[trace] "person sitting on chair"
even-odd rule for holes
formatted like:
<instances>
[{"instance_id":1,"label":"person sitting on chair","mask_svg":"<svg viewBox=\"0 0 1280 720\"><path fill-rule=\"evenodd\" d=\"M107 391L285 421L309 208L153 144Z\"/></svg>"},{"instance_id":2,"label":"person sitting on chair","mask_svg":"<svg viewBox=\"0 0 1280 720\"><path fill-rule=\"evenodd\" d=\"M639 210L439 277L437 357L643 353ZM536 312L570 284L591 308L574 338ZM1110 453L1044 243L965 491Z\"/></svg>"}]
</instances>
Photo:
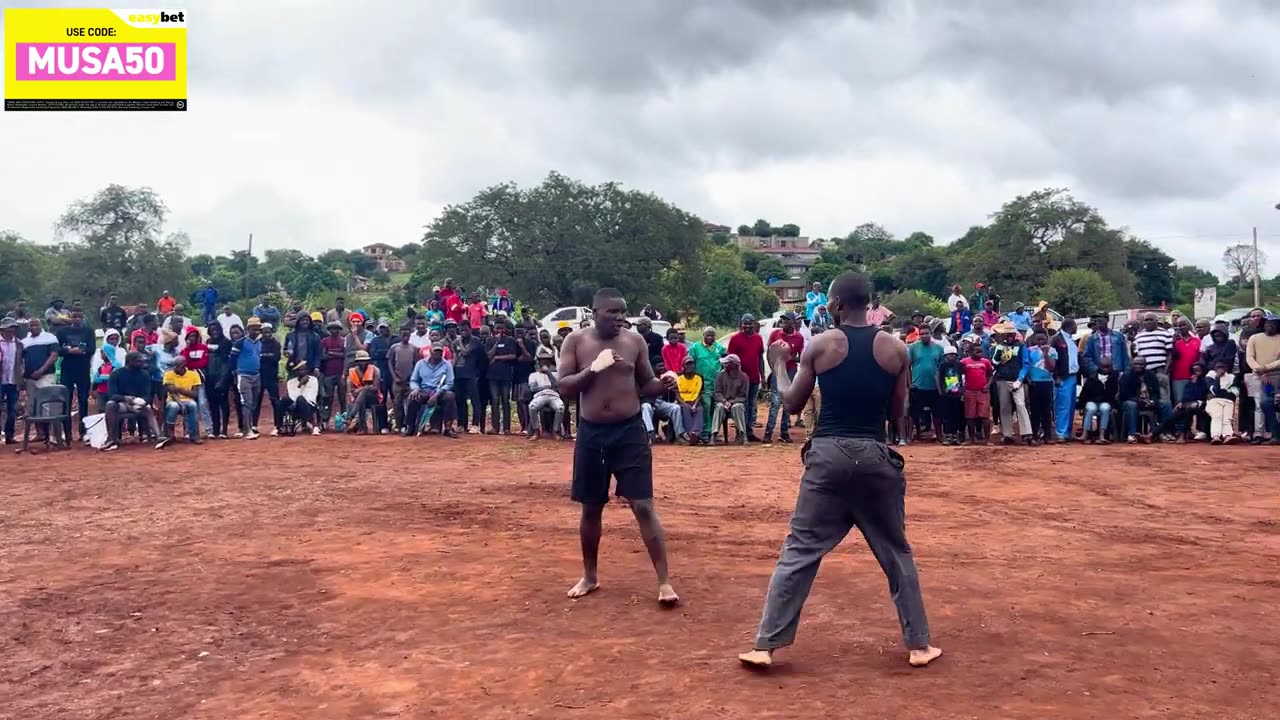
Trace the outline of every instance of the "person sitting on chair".
<instances>
[{"instance_id":1,"label":"person sitting on chair","mask_svg":"<svg viewBox=\"0 0 1280 720\"><path fill-rule=\"evenodd\" d=\"M286 382L286 396L282 401L282 412L292 417L295 422L299 424L305 433L308 429L313 436L321 433L320 424L316 421L319 390L319 383L311 374L307 361L299 361L292 369L295 375Z\"/></svg>"},{"instance_id":2,"label":"person sitting on chair","mask_svg":"<svg viewBox=\"0 0 1280 720\"><path fill-rule=\"evenodd\" d=\"M131 415L147 424L153 437L158 436L159 431L156 419L148 402L151 392L151 375L145 364L145 359L142 353L134 351L127 354L124 367L117 369L112 373L108 382L108 400L105 410L107 422L108 440L101 450L110 452L120 448L120 434L124 415Z\"/></svg>"},{"instance_id":3,"label":"person sitting on chair","mask_svg":"<svg viewBox=\"0 0 1280 720\"><path fill-rule=\"evenodd\" d=\"M358 350L355 354L353 366L349 369L347 380L348 405L351 409L346 420L346 431L353 432L368 433L365 419L366 411L372 411L382 402L381 383L378 368L372 364L370 354L365 350Z\"/></svg>"},{"instance_id":4,"label":"person sitting on chair","mask_svg":"<svg viewBox=\"0 0 1280 720\"><path fill-rule=\"evenodd\" d=\"M453 393L454 377L453 365L443 359L444 349L443 342L434 342L430 347L428 357L417 362L410 378L410 392L407 402L405 426L401 431L404 436L409 437L421 434L423 412L429 410L432 417L439 416L443 436L451 438L457 438L453 426L456 409L456 399Z\"/></svg>"},{"instance_id":5,"label":"person sitting on chair","mask_svg":"<svg viewBox=\"0 0 1280 720\"><path fill-rule=\"evenodd\" d=\"M543 436L542 412L549 410L555 413L551 432L555 432L561 428L565 405L559 393L557 377L554 369L556 361L554 354L548 350L544 352L545 347L538 350L538 370L531 373L528 382L528 389L531 397L528 406L530 424L529 433L529 440L538 440Z\"/></svg>"},{"instance_id":6,"label":"person sitting on chair","mask_svg":"<svg viewBox=\"0 0 1280 720\"><path fill-rule=\"evenodd\" d=\"M749 382L745 374L740 371L740 360L736 354L728 354L720 361L724 369L716 378L713 401L712 444L716 444L715 435L728 417L732 417L736 427L735 443L745 445L748 430L745 419L745 404ZM728 444L727 427L724 432L723 443Z\"/></svg>"}]
</instances>

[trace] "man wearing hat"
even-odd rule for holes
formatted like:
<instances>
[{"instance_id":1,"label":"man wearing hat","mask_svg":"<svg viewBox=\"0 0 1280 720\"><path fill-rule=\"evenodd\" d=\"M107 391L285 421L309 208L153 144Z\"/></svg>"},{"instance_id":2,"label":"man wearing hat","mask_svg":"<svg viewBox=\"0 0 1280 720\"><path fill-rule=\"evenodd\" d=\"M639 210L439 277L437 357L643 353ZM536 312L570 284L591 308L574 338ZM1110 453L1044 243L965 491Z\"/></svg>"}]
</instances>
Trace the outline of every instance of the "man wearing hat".
<instances>
[{"instance_id":1,"label":"man wearing hat","mask_svg":"<svg viewBox=\"0 0 1280 720\"><path fill-rule=\"evenodd\" d=\"M760 438L754 435L753 430L756 420L759 393L765 365L764 355L765 351L763 338L758 333L758 325L753 315L744 313L740 321L740 330L730 338L727 350L738 357L742 373L747 377L749 385L746 394L745 409L745 423L747 442L759 442ZM679 366L671 366L677 372Z\"/></svg>"},{"instance_id":2,"label":"man wearing hat","mask_svg":"<svg viewBox=\"0 0 1280 720\"><path fill-rule=\"evenodd\" d=\"M258 414L258 404L262 391L262 323L258 317L250 317L246 325L246 335L235 341L231 349L231 359L238 378L237 388L241 397L242 413L240 430L235 436L255 441L260 435L254 425Z\"/></svg>"},{"instance_id":3,"label":"man wearing hat","mask_svg":"<svg viewBox=\"0 0 1280 720\"><path fill-rule=\"evenodd\" d=\"M347 397L343 387L343 374L345 359L345 339L342 335L342 324L334 320L327 323L327 335L321 339L322 358L320 372L320 400L323 410L321 416L322 423L334 414L333 408L336 404L344 414L347 409Z\"/></svg>"},{"instance_id":4,"label":"man wearing hat","mask_svg":"<svg viewBox=\"0 0 1280 720\"><path fill-rule=\"evenodd\" d=\"M720 362L724 369L716 378L713 396L712 445L716 444L715 436L728 416L732 418L736 426L735 443L739 445L746 445L749 428L746 420L745 407L749 385L749 381L741 369L741 359L735 354L729 353ZM727 444L729 440L726 428L723 442Z\"/></svg>"},{"instance_id":5,"label":"man wearing hat","mask_svg":"<svg viewBox=\"0 0 1280 720\"><path fill-rule=\"evenodd\" d=\"M456 413L456 399L453 392L454 378L453 364L444 360L445 344L440 340L429 345L427 357L417 361L409 382L410 391L406 405L405 424L401 431L402 435L409 437L419 435L422 415L427 408L432 408L432 421L438 420L444 437L455 438L456 434L453 427Z\"/></svg>"},{"instance_id":6,"label":"man wearing hat","mask_svg":"<svg viewBox=\"0 0 1280 720\"><path fill-rule=\"evenodd\" d=\"M365 434L367 430L365 412L374 410L382 403L381 382L377 367L372 364L370 354L365 350L359 350L355 352L354 362L348 371L346 380L348 396L347 402L349 409L345 431ZM381 428L381 432L386 432L386 428Z\"/></svg>"},{"instance_id":7,"label":"man wearing hat","mask_svg":"<svg viewBox=\"0 0 1280 720\"><path fill-rule=\"evenodd\" d=\"M255 433L259 425L258 417L263 406L263 395L268 396L271 402L273 422L272 436L278 436L281 422L279 378L282 347L275 334L273 323L263 322L261 326L262 333L260 361L262 382L259 396L255 404L257 409L253 422Z\"/></svg>"},{"instance_id":8,"label":"man wearing hat","mask_svg":"<svg viewBox=\"0 0 1280 720\"><path fill-rule=\"evenodd\" d=\"M1017 331L1021 333L1025 336L1030 330L1032 325L1032 314L1023 303L1019 302L1015 307L1015 311L1009 314L1008 318L1009 322L1013 324Z\"/></svg>"},{"instance_id":9,"label":"man wearing hat","mask_svg":"<svg viewBox=\"0 0 1280 720\"><path fill-rule=\"evenodd\" d=\"M5 444L13 443L16 415L20 384L23 375L22 354L22 345L16 334L18 322L13 318L7 317L0 321L0 400L2 404L0 408L4 412L3 436Z\"/></svg>"}]
</instances>

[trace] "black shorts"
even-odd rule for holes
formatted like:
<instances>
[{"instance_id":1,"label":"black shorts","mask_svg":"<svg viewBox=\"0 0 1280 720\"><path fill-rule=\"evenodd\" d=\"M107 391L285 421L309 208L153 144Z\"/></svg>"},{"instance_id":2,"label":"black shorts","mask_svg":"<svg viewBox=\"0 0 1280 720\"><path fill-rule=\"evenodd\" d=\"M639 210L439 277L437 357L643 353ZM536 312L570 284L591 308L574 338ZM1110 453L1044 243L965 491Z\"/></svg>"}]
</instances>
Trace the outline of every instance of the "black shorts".
<instances>
[{"instance_id":1,"label":"black shorts","mask_svg":"<svg viewBox=\"0 0 1280 720\"><path fill-rule=\"evenodd\" d=\"M909 394L909 401L910 407L913 412L922 412L925 408L934 409L938 409L940 396L939 391L911 388Z\"/></svg>"},{"instance_id":2,"label":"black shorts","mask_svg":"<svg viewBox=\"0 0 1280 720\"><path fill-rule=\"evenodd\" d=\"M574 450L574 462L571 497L574 501L589 505L604 505L608 503L610 476L616 478L616 495L632 500L647 500L653 497L652 457L647 435L639 413L631 418L614 423L596 423L583 418L579 420L577 438Z\"/></svg>"}]
</instances>

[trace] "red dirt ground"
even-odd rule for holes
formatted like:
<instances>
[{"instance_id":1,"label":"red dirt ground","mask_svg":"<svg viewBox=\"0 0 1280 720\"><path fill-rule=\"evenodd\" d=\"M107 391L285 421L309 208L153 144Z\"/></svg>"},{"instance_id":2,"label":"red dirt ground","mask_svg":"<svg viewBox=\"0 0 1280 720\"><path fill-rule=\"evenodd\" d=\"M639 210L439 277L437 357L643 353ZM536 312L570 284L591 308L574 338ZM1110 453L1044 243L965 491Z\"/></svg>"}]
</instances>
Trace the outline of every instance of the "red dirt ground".
<instances>
[{"instance_id":1,"label":"red dirt ground","mask_svg":"<svg viewBox=\"0 0 1280 720\"><path fill-rule=\"evenodd\" d=\"M325 436L124 450L110 457L83 450L8 460L0 494L0 717L26 720L110 718L778 718L1276 718L1280 537L1276 500L1279 473L1268 449L1186 447L999 449L908 448L909 520L934 638L947 654L927 670L909 670L883 577L860 538L852 537L824 563L795 645L767 675L743 671L734 656L748 647L797 488L799 448L656 449L658 505L667 528L674 583L685 602L673 612L656 607L654 578L628 511L607 510L600 593L570 602L563 593L578 578L577 509L567 498L570 446L488 438L401 440Z\"/></svg>"}]
</instances>

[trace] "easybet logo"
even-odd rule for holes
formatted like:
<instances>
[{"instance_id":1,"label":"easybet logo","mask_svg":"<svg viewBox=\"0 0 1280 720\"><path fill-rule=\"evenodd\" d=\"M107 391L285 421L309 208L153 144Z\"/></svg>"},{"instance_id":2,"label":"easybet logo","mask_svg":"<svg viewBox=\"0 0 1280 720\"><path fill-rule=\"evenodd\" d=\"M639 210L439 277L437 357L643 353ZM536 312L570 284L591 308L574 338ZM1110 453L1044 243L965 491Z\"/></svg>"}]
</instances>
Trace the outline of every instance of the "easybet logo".
<instances>
[{"instance_id":1,"label":"easybet logo","mask_svg":"<svg viewBox=\"0 0 1280 720\"><path fill-rule=\"evenodd\" d=\"M179 11L175 13L161 12L156 13L140 14L129 14L128 20L133 23L154 25L165 23L181 23L185 22L184 11Z\"/></svg>"}]
</instances>

